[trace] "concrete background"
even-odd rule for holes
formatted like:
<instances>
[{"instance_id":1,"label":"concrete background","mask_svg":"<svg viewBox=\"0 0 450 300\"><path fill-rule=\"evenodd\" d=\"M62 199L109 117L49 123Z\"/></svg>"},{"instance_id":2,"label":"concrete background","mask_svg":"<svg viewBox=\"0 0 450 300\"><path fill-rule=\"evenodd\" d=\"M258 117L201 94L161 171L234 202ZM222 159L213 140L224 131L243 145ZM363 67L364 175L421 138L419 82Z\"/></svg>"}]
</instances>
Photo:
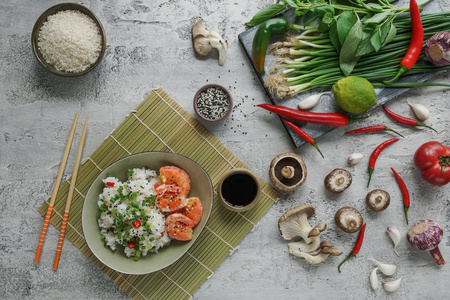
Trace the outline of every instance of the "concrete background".
<instances>
[{"instance_id":1,"label":"concrete background","mask_svg":"<svg viewBox=\"0 0 450 300\"><path fill-rule=\"evenodd\" d=\"M237 35L246 29L244 25L259 9L274 1L214 1L194 0L152 1L110 0L78 2L91 8L105 26L108 47L103 61L93 72L78 78L60 78L46 72L36 61L31 51L30 34L35 21L42 12L59 1L30 1L2 0L0 7L0 299L128 299L127 295L123 292L77 249L69 242L65 243L58 272L53 271L52 266L58 234L54 227L50 226L39 265L33 263L43 219L37 210L51 193L72 121L76 112L80 110L80 120L89 115L89 124L83 157L89 156L101 143L107 134L159 84L185 109L193 115L192 99L198 88L207 83L216 83L229 87L235 102L235 110L228 120L220 124L203 124L227 147L267 182L269 162L279 153L292 151L302 155L308 167L308 177L304 185L296 192L285 194L260 221L255 229L242 240L238 250L224 261L194 295L194 299L376 299L443 299L448 297L449 267L436 268L429 253L416 251L406 242L404 235L409 227L405 224L400 191L388 167L394 167L404 179L411 193L410 221L429 218L439 222L445 230L440 249L445 259L450 260L450 186L435 187L421 180L419 172L412 163L412 158L419 145L430 140L437 140L450 146L449 89L436 87L414 88L391 102L388 107L402 115L413 116L405 101L423 104L429 108L432 116L425 122L436 128L439 134L426 129L417 129L395 124L378 108L363 125L385 124L401 131L406 137L381 154L370 188L383 188L391 193L392 201L388 210L378 214L368 211L365 203L368 157L356 166L346 166L346 157L353 152L369 153L381 142L393 136L387 133L352 136L342 136L348 128L338 128L316 140L326 158L321 158L315 149L308 145L294 148L279 119L254 106L268 100L238 42ZM335 268L344 257L330 258L324 263L314 266L288 254L286 241L282 240L277 230L277 220L286 210L304 203L311 203L317 209L310 223L327 222L329 226L323 235L346 253L351 251L356 235L345 234L334 225L333 217L338 208L349 205L361 210L367 224L366 239L359 255L344 265L340 275ZM219 66L215 55L202 59L195 57L190 40L190 27L198 18L203 18L208 28L220 32L230 43L226 65ZM379 278L388 281L405 276L399 290L391 295L381 288L374 292L370 289L368 277L373 266L369 258L396 264L399 271L391 278ZM337 196L326 193L322 180L333 168L344 167L352 173L354 181L348 190ZM385 231L390 224L399 228L403 237L399 250L401 258L396 257ZM72 171L76 151L71 151L64 178ZM434 82L449 82L447 72L434 78ZM431 0L438 1L444 10L450 10L450 0ZM74 139L79 141L81 122Z\"/></svg>"}]
</instances>

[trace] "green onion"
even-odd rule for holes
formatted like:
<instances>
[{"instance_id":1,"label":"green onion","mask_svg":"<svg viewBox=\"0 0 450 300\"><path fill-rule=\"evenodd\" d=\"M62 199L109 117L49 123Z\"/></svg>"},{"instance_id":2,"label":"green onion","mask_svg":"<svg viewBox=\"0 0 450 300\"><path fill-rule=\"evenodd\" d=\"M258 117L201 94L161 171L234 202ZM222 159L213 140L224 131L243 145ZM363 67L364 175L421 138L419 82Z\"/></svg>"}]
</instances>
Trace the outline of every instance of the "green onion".
<instances>
[{"instance_id":1,"label":"green onion","mask_svg":"<svg viewBox=\"0 0 450 300\"><path fill-rule=\"evenodd\" d=\"M129 170L127 173L128 178L129 177L133 175L134 173L134 171L133 170Z\"/></svg>"},{"instance_id":2,"label":"green onion","mask_svg":"<svg viewBox=\"0 0 450 300\"><path fill-rule=\"evenodd\" d=\"M131 202L131 206L136 207L134 208L139 208L139 204L135 202Z\"/></svg>"},{"instance_id":3,"label":"green onion","mask_svg":"<svg viewBox=\"0 0 450 300\"><path fill-rule=\"evenodd\" d=\"M148 240L151 242L152 242L156 239L153 237Z\"/></svg>"},{"instance_id":4,"label":"green onion","mask_svg":"<svg viewBox=\"0 0 450 300\"><path fill-rule=\"evenodd\" d=\"M105 235L101 235L101 239L105 239Z\"/></svg>"}]
</instances>

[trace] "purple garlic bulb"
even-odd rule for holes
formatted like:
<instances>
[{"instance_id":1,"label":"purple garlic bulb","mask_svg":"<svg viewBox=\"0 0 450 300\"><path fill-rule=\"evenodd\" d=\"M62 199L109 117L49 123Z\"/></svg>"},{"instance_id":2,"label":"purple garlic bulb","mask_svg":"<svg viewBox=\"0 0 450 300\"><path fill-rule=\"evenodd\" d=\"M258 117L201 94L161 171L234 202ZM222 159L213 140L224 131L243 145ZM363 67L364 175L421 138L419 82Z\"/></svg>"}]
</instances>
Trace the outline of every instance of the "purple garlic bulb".
<instances>
[{"instance_id":1,"label":"purple garlic bulb","mask_svg":"<svg viewBox=\"0 0 450 300\"><path fill-rule=\"evenodd\" d=\"M440 243L443 233L443 231L439 224L434 221L430 220L421 220L416 222L412 228L408 230L407 235L407 239L411 245L415 248L419 250L429 250L438 266L442 266L446 263L439 250L438 245Z\"/></svg>"},{"instance_id":2,"label":"purple garlic bulb","mask_svg":"<svg viewBox=\"0 0 450 300\"><path fill-rule=\"evenodd\" d=\"M438 32L429 38L426 43L425 50L425 54L432 64L439 67L442 66L450 65L450 32Z\"/></svg>"}]
</instances>

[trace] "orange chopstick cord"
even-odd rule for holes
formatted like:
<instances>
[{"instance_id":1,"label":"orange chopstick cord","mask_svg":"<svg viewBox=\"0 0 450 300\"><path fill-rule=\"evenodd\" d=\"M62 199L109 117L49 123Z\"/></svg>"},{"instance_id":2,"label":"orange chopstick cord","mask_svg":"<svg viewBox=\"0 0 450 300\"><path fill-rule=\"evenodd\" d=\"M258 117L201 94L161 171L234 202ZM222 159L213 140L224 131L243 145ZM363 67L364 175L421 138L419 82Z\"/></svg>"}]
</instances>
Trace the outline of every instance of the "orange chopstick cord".
<instances>
[{"instance_id":1,"label":"orange chopstick cord","mask_svg":"<svg viewBox=\"0 0 450 300\"><path fill-rule=\"evenodd\" d=\"M79 114L78 112L75 117L69 137L66 146L61 164L58 173L54 188L51 197L47 212L45 218L40 237L35 257L34 263L39 263L41 253L49 223L53 207L62 177L65 167L70 149L72 143L77 122Z\"/></svg>"}]
</instances>

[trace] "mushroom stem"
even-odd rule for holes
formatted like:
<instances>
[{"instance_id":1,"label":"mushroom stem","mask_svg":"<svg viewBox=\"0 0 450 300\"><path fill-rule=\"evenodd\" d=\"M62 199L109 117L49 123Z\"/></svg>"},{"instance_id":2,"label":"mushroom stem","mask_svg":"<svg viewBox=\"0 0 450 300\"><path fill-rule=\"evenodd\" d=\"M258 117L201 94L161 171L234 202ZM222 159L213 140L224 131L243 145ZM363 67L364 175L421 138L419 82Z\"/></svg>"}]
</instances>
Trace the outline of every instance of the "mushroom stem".
<instances>
[{"instance_id":1,"label":"mushroom stem","mask_svg":"<svg viewBox=\"0 0 450 300\"><path fill-rule=\"evenodd\" d=\"M293 178L295 173L295 169L291 166L285 166L281 171L282 176L288 179L289 179Z\"/></svg>"},{"instance_id":2,"label":"mushroom stem","mask_svg":"<svg viewBox=\"0 0 450 300\"><path fill-rule=\"evenodd\" d=\"M352 219L348 220L347 224L349 228L356 228L357 226L357 221L355 219Z\"/></svg>"}]
</instances>

